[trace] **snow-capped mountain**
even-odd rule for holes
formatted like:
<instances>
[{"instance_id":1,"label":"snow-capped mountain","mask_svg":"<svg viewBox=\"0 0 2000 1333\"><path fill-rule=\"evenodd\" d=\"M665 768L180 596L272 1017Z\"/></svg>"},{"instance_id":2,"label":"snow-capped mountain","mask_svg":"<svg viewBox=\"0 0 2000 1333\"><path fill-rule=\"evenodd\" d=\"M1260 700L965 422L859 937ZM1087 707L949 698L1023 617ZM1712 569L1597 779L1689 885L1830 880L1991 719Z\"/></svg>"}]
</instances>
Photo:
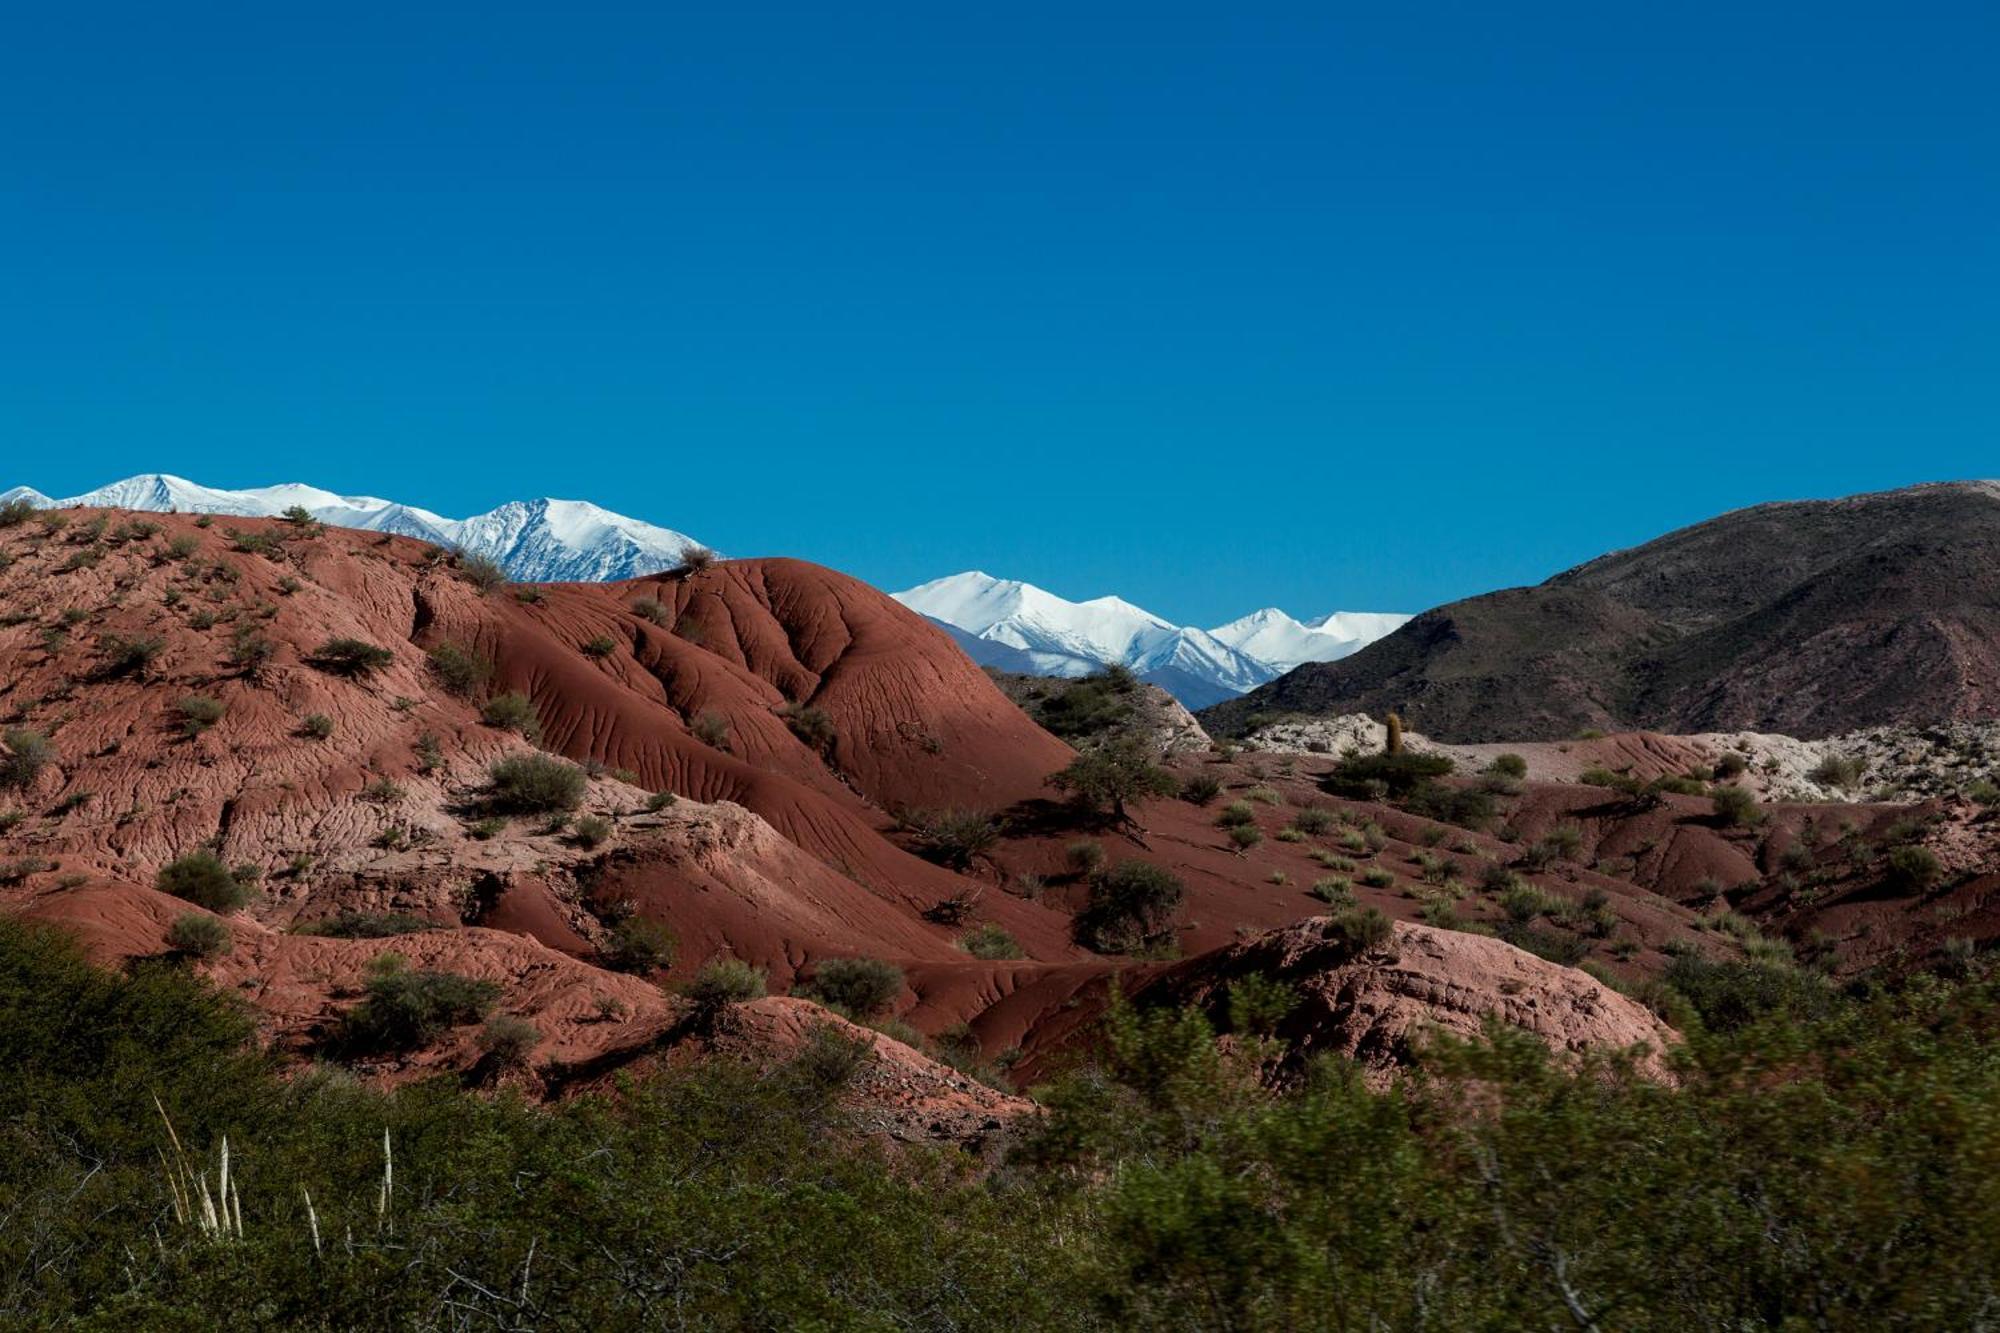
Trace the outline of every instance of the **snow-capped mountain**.
<instances>
[{"instance_id":1,"label":"snow-capped mountain","mask_svg":"<svg viewBox=\"0 0 2000 1333\"><path fill-rule=\"evenodd\" d=\"M612 513L588 502L553 499L514 501L468 519L451 519L420 508L368 496L345 496L297 483L238 490L214 489L162 473L132 477L68 499L54 500L23 486L0 495L0 500L24 499L41 506L101 506L160 512L199 512L249 517L278 515L297 505L329 525L410 536L495 559L518 581L598 581L630 577L673 567L695 540L683 534Z\"/></svg>"},{"instance_id":2,"label":"snow-capped mountain","mask_svg":"<svg viewBox=\"0 0 2000 1333\"><path fill-rule=\"evenodd\" d=\"M1304 623L1276 608L1267 608L1210 630L1214 637L1242 653L1268 663L1282 673L1306 662L1337 660L1396 630L1411 617L1396 613L1338 612Z\"/></svg>"},{"instance_id":3,"label":"snow-capped mountain","mask_svg":"<svg viewBox=\"0 0 2000 1333\"><path fill-rule=\"evenodd\" d=\"M1118 662L1195 709L1238 695L1306 661L1343 657L1402 624L1409 617L1385 613L1336 613L1307 626L1278 610L1264 610L1213 631L1177 625L1112 595L1075 603L1031 585L974 571L945 577L893 595L903 604L948 627L976 661L1005 670L1076 677Z\"/></svg>"}]
</instances>

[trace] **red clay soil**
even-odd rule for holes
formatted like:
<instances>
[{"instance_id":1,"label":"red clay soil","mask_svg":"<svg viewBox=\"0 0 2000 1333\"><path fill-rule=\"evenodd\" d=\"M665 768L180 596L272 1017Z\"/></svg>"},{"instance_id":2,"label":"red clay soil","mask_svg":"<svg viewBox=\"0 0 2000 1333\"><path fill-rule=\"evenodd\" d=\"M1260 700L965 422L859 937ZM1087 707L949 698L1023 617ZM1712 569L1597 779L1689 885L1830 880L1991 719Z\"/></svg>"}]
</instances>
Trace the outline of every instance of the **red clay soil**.
<instances>
[{"instance_id":1,"label":"red clay soil","mask_svg":"<svg viewBox=\"0 0 2000 1333\"><path fill-rule=\"evenodd\" d=\"M0 901L78 928L106 959L158 953L180 904L151 890L161 865L205 846L258 876L258 897L232 920L238 949L214 971L264 1010L274 1041L303 1043L351 994L301 977L352 972L382 947L432 952L507 983L509 1007L544 1028L548 1059L582 1068L651 1041L637 1015L673 1009L661 993L722 953L768 968L774 991L825 958L868 954L898 963L910 981L896 1015L927 1034L969 1022L986 1056L1059 1047L1096 1011L1109 976L1160 966L1094 956L1071 942L1071 916L1089 894L1065 853L1079 839L1172 869L1187 884L1176 944L1190 958L1323 913L1313 882L1340 873L1358 902L1407 921L1448 901L1464 923L1496 929L1504 920L1486 877L1554 826L1574 825L1581 850L1527 876L1560 896L1605 895L1608 927L1589 943L1591 960L1621 976L1655 969L1669 940L1699 938L1714 952L1735 946L1699 925L1698 913L1751 900L1801 830L1842 816L1887 823L1894 813L1857 807L1775 808L1756 830L1721 829L1697 797L1642 810L1599 788L1530 782L1488 833L1452 828L1384 806L1322 796L1326 760L1179 758L1179 772L1211 771L1229 788L1218 803L1147 802L1135 827L1092 826L1043 785L1073 752L1030 722L941 632L865 584L795 560L745 561L619 584L480 589L435 549L409 539L275 522L70 511L60 532L32 521L0 532L0 727L48 734L58 755L23 788L0 791ZM530 743L481 721L480 697L508 690L532 699L544 747L587 767L580 817L603 819L609 836L590 845L539 816L487 822L488 764ZM967 873L954 873L904 850L898 812L951 805L1007 813L1008 835ZM642 981L597 966L613 922L632 913L664 920L681 942L672 968ZM444 928L391 941L336 941L286 932L353 912L412 914ZM426 652L449 642L492 662L491 682L461 698L427 666ZM350 677L315 659L320 644L344 636L389 649L387 666ZM1248 798L1265 840L1239 854L1214 822L1222 803ZM957 943L981 922L1005 928L1025 957L982 962ZM1312 805L1345 821L1290 841L1280 835ZM634 1013L621 1035L590 1018L603 994ZM1633 760L1671 745L1656 738L1621 741ZM213 724L190 723L190 698L220 706ZM699 739L712 717L728 724L720 745ZM1983 855L1985 831L1971 830L1964 859ZM950 925L935 908L969 905ZM1348 847L1366 829L1380 846Z\"/></svg>"}]
</instances>

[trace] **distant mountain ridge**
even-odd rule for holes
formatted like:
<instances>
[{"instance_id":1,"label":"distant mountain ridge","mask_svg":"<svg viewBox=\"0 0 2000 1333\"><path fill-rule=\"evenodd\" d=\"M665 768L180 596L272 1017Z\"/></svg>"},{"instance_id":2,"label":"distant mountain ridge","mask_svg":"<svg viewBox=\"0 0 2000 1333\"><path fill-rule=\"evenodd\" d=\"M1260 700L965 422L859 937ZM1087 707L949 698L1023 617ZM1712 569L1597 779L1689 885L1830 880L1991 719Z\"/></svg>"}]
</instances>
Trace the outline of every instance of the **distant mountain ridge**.
<instances>
[{"instance_id":1,"label":"distant mountain ridge","mask_svg":"<svg viewBox=\"0 0 2000 1333\"><path fill-rule=\"evenodd\" d=\"M1271 607L1212 630L1180 626L1113 595L1075 602L1029 584L968 570L894 594L897 600L948 628L976 661L1010 672L1074 677L1117 663L1165 689L1190 708L1205 707L1239 695L1305 661L1328 660L1349 654L1409 619L1394 613L1334 613L1308 624Z\"/></svg>"},{"instance_id":2,"label":"distant mountain ridge","mask_svg":"<svg viewBox=\"0 0 2000 1333\"><path fill-rule=\"evenodd\" d=\"M701 543L681 533L616 514L588 502L547 498L511 502L467 519L451 519L421 508L368 496L346 496L297 483L237 490L214 489L167 474L144 474L57 501L24 486L0 494L0 500L26 499L40 506L88 506L262 517L278 515L297 505L328 525L409 536L493 558L518 582L605 581L651 573L677 565L686 550Z\"/></svg>"},{"instance_id":3,"label":"distant mountain ridge","mask_svg":"<svg viewBox=\"0 0 2000 1333\"><path fill-rule=\"evenodd\" d=\"M1306 623L1270 607L1211 630L1179 626L1115 596L1074 603L1030 585L966 571L894 595L938 624L979 664L1018 674L1082 677L1113 663L1125 665L1194 709L1231 699L1302 663L1346 656L1410 619L1402 614L1337 612ZM243 489L212 488L172 475L152 472L58 500L23 485L0 494L0 501L24 499L40 507L82 506L258 517L277 516L296 506L331 526L398 534L486 556L521 582L606 581L640 576L676 566L697 540L682 533L614 513L589 502L548 498L512 501L470 518L454 519L411 505L367 495L344 495L297 482Z\"/></svg>"},{"instance_id":4,"label":"distant mountain ridge","mask_svg":"<svg viewBox=\"0 0 2000 1333\"><path fill-rule=\"evenodd\" d=\"M1202 714L1210 731L1233 736L1285 715L1400 712L1411 726L1434 739L1457 742L1564 738L1583 728L1687 733L1750 730L1812 738L1887 725L1928 725L2000 714L2000 483L1936 483L1827 501L1781 502L1738 510L1580 565L1533 587L1508 589L1436 607L1343 661L1307 665Z\"/></svg>"}]
</instances>

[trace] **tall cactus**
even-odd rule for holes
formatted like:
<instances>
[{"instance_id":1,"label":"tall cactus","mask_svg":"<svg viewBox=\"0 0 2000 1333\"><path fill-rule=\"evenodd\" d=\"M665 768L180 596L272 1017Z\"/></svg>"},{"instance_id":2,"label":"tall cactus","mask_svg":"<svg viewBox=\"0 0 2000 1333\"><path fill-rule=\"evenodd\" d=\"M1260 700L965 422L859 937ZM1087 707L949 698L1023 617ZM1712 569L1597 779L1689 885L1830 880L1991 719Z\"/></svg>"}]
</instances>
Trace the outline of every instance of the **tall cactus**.
<instances>
[{"instance_id":1,"label":"tall cactus","mask_svg":"<svg viewBox=\"0 0 2000 1333\"><path fill-rule=\"evenodd\" d=\"M1399 714L1391 710L1385 717L1386 736L1385 745L1385 754L1396 755L1403 752L1403 723Z\"/></svg>"}]
</instances>

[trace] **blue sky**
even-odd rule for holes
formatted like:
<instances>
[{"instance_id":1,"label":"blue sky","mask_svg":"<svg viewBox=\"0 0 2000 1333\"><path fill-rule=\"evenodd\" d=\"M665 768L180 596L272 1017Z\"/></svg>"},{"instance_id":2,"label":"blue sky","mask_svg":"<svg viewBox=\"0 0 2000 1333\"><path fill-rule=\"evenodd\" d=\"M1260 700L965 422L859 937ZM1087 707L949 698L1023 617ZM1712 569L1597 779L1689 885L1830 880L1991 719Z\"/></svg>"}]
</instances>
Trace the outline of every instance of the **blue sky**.
<instances>
[{"instance_id":1,"label":"blue sky","mask_svg":"<svg viewBox=\"0 0 2000 1333\"><path fill-rule=\"evenodd\" d=\"M1255 607L1407 609L1519 582L1739 504L1993 473L2000 342L2000 21L1991 5L813 5L99 5L17 7L0 52L0 472L58 495L146 469L232 486L295 478L463 513L522 495L578 496L692 532L733 553L796 553L893 587L973 566L1081 596L1115 590L1172 618L1209 623Z\"/></svg>"}]
</instances>

